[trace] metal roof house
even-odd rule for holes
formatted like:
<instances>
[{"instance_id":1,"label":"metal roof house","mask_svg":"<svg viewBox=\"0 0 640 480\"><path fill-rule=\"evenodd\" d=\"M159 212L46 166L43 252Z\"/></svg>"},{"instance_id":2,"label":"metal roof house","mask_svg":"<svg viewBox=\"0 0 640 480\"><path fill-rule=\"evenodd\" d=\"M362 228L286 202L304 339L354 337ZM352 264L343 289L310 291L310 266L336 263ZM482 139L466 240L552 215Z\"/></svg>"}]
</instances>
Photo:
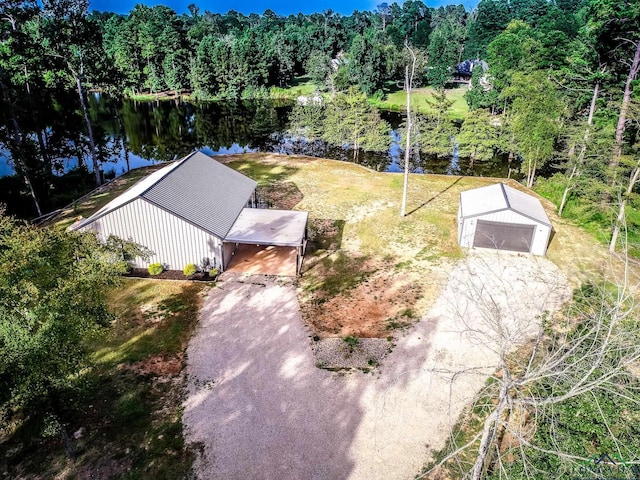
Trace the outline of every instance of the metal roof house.
<instances>
[{"instance_id":1,"label":"metal roof house","mask_svg":"<svg viewBox=\"0 0 640 480\"><path fill-rule=\"evenodd\" d=\"M190 263L223 271L228 267L239 244L245 243L297 249L295 271L299 273L306 243L307 212L254 209L256 182L200 152L195 152L144 178L89 217L78 222L70 228L77 230L94 230L103 241L112 235L144 245L154 253L147 261L138 257L131 262L134 267L145 268L151 263L162 263L167 269L180 270Z\"/></svg>"},{"instance_id":2,"label":"metal roof house","mask_svg":"<svg viewBox=\"0 0 640 480\"><path fill-rule=\"evenodd\" d=\"M476 247L529 253L537 255L545 255L553 230L551 223L539 200L534 197L502 183L461 192L458 213L458 242L461 247Z\"/></svg>"}]
</instances>

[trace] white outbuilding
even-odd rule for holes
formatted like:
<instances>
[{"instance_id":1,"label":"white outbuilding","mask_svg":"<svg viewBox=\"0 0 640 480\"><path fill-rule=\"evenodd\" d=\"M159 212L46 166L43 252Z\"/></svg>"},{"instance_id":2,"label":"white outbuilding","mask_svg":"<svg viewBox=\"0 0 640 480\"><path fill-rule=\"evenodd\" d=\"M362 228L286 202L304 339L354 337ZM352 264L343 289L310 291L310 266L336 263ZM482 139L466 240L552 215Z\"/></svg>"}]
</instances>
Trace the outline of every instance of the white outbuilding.
<instances>
[{"instance_id":1,"label":"white outbuilding","mask_svg":"<svg viewBox=\"0 0 640 480\"><path fill-rule=\"evenodd\" d=\"M300 274L307 238L308 213L299 211L271 210L252 208L255 204L256 182L197 150L183 159L170 164L146 177L89 217L69 227L74 230L93 230L103 242L111 236L133 241L148 248L152 252L150 258L135 258L129 263L138 268L145 268L156 262L163 264L166 269L181 270L190 263L206 268L216 268L223 272L229 267L240 245L246 244L283 250L291 264L288 270L293 275Z\"/></svg>"},{"instance_id":2,"label":"white outbuilding","mask_svg":"<svg viewBox=\"0 0 640 480\"><path fill-rule=\"evenodd\" d=\"M497 184L461 192L458 213L458 241L460 246L468 248L475 247L530 253L537 255L545 255L553 230L551 223L539 200L535 197L503 184Z\"/></svg>"}]
</instances>

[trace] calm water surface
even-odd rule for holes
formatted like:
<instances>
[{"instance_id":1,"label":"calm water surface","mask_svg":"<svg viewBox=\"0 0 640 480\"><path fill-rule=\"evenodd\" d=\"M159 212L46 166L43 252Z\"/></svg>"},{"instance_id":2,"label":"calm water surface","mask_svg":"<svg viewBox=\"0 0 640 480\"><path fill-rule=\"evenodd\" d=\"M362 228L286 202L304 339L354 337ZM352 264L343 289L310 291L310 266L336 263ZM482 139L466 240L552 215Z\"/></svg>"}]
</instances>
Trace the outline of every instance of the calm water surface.
<instances>
[{"instance_id":1,"label":"calm water surface","mask_svg":"<svg viewBox=\"0 0 640 480\"><path fill-rule=\"evenodd\" d=\"M117 101L95 93L90 99L91 115L105 174L119 176L129 169L182 157L197 148L211 155L248 152L269 152L287 154L297 154L351 161L353 154L350 150L328 146L323 142L310 142L287 135L287 119L291 106L269 102L205 103L194 104L180 101L138 102L130 100ZM504 157L497 157L490 161L477 162L472 167L468 159L458 158L454 147L451 156L438 158L422 155L412 161L411 170L418 173L504 177L508 176L509 166ZM402 121L402 115L394 112L382 112L382 116L391 124L393 142L388 152L377 153L359 152L358 162L377 171L399 172L403 161L397 128ZM0 176L12 174L13 170L5 152L0 149ZM77 155L63 160L59 174L78 166ZM85 158L84 163L90 168L90 162Z\"/></svg>"}]
</instances>

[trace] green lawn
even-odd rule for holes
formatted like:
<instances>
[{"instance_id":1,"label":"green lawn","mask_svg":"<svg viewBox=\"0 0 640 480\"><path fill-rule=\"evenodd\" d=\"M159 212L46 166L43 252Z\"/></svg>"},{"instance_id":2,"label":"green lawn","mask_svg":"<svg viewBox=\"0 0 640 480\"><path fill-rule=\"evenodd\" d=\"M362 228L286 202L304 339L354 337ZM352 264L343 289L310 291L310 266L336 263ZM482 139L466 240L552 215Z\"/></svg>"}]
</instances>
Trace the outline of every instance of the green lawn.
<instances>
[{"instance_id":1,"label":"green lawn","mask_svg":"<svg viewBox=\"0 0 640 480\"><path fill-rule=\"evenodd\" d=\"M275 99L295 99L301 95L311 95L318 89L308 77L299 77L292 80L292 85L287 88L272 87L270 90L271 97ZM406 93L394 87L392 91L386 95L385 100L378 100L373 97L369 97L369 102L377 108L396 111L403 111L406 107ZM469 110L466 100L464 98L467 88L463 86L453 89L446 90L448 98L454 102L452 106L450 115L453 120L463 120ZM423 88L414 89L412 93L412 103L417 106L419 111L423 113L430 111L430 107L427 101L432 99L433 88L428 87ZM328 96L326 92L322 94Z\"/></svg>"},{"instance_id":2,"label":"green lawn","mask_svg":"<svg viewBox=\"0 0 640 480\"><path fill-rule=\"evenodd\" d=\"M447 97L454 102L452 106L450 115L452 119L463 120L469 110L464 94L468 91L466 87L458 87L458 88L446 90ZM397 90L388 94L384 100L380 101L370 98L370 102L379 108L397 111L402 111L406 109L406 93L402 90ZM435 90L426 86L425 88L413 89L411 97L412 105L416 106L420 112L425 113L429 112L431 108L427 102L433 99L431 95Z\"/></svg>"},{"instance_id":3,"label":"green lawn","mask_svg":"<svg viewBox=\"0 0 640 480\"><path fill-rule=\"evenodd\" d=\"M67 392L61 402L69 434L82 430L81 436L72 440L78 457L73 463L68 460L57 436L43 438L36 418L25 415L10 434L0 431L0 470L10 478L44 478L71 479L79 478L166 479L188 478L194 455L184 441L182 430L182 399L186 378L183 374L185 348L196 324L205 284L201 283L132 279L123 279L123 284L110 294L110 303L116 317L111 327L87 342L92 355L90 365L78 377L73 391Z\"/></svg>"},{"instance_id":4,"label":"green lawn","mask_svg":"<svg viewBox=\"0 0 640 480\"><path fill-rule=\"evenodd\" d=\"M233 168L258 181L263 188L273 182L277 184L277 192L286 189L297 194L298 202L284 206L274 202L274 208L292 208L308 211L310 240L299 284L302 293L300 299L305 320L320 336L335 333L314 323L335 305L338 316L338 304L345 308L357 298L374 295L378 297L362 307L367 326L357 332L363 336L386 336L384 328L370 320L377 313L366 310L372 306L387 309L378 321L385 322L400 312L399 304L421 315L426 313L441 291L435 278L444 278L463 253L457 243L457 209L460 191L503 181L516 188L523 189L517 182L501 179L410 174L407 216L401 218L402 175L372 171L352 163L304 157L269 154L226 155L225 161ZM598 270L607 257L605 248L585 231L555 215L555 206L543 198L543 203L556 229L547 256L562 269L567 277L580 282ZM395 310L388 305L405 293L396 293L394 298L386 299L388 285L398 282L397 292L406 292L414 288L414 295L401 297ZM354 334L345 321L340 335Z\"/></svg>"},{"instance_id":5,"label":"green lawn","mask_svg":"<svg viewBox=\"0 0 640 480\"><path fill-rule=\"evenodd\" d=\"M293 100L302 95L308 96L313 94L317 90L317 86L306 76L294 78L291 83L291 86L286 88L272 87L269 89L270 97L274 99L293 99Z\"/></svg>"}]
</instances>

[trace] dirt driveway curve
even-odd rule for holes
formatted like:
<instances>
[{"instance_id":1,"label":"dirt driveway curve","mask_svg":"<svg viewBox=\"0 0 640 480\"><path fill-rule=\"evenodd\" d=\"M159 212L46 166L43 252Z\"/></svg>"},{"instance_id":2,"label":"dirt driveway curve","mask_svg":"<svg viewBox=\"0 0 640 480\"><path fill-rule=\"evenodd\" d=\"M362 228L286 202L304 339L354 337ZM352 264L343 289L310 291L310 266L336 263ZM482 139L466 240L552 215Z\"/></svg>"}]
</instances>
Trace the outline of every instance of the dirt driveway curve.
<instances>
[{"instance_id":1,"label":"dirt driveway curve","mask_svg":"<svg viewBox=\"0 0 640 480\"><path fill-rule=\"evenodd\" d=\"M315 368L308 331L302 322L293 285L257 280L255 276L244 280L227 279L211 291L202 310L199 327L188 348L189 391L183 419L188 442L200 442L203 447L194 467L200 479L368 479L413 479L433 449L442 448L462 408L471 401L497 360L490 336L484 337L492 315L499 311L503 329L516 340L537 325L536 317L544 310L554 310L568 298L569 289L559 270L548 260L525 256L485 253L472 255L457 266L429 314L397 341L397 345L376 372L331 372ZM482 367L460 373L470 367Z\"/></svg>"}]
</instances>

